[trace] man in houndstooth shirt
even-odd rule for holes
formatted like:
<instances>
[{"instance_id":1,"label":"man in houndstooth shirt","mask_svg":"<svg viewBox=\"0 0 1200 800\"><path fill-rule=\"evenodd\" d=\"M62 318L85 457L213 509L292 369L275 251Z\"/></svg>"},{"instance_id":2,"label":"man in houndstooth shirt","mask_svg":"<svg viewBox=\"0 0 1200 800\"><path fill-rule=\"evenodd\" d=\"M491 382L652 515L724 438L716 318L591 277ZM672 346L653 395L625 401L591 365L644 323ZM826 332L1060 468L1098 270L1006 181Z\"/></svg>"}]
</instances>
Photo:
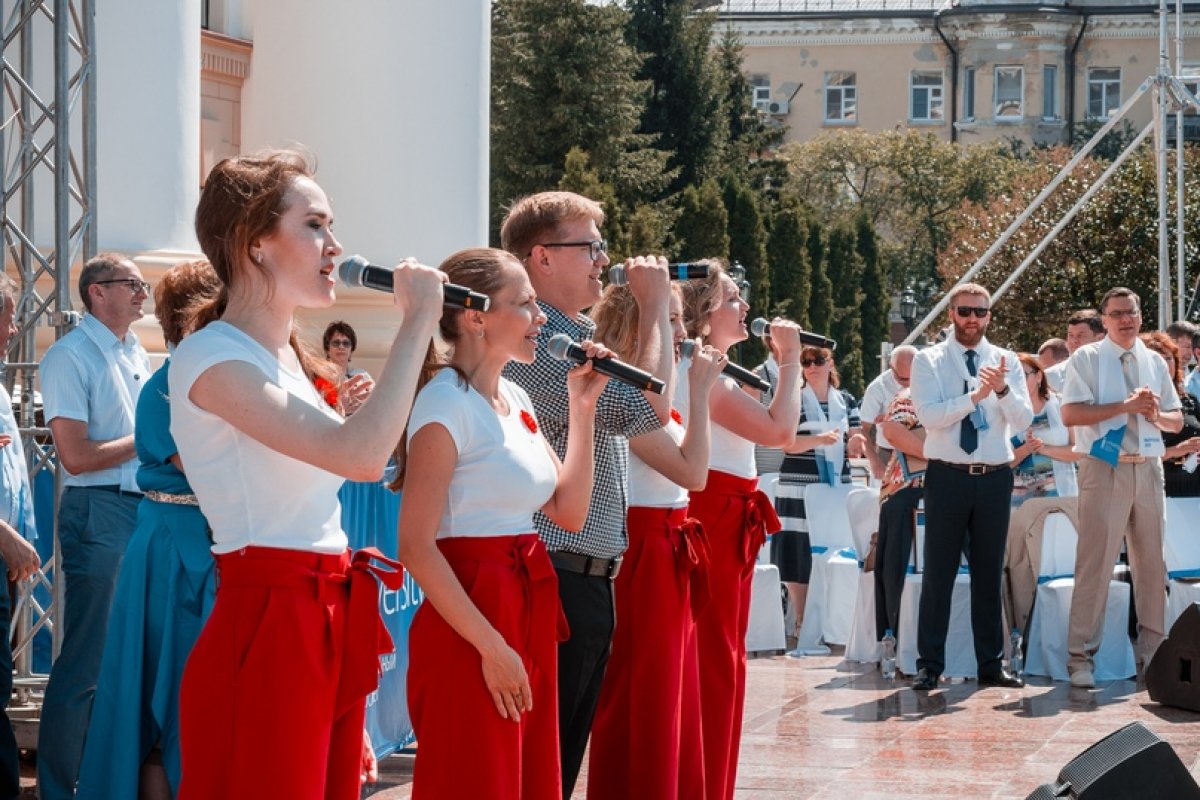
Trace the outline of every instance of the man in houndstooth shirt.
<instances>
[{"instance_id":1,"label":"man in houndstooth shirt","mask_svg":"<svg viewBox=\"0 0 1200 800\"><path fill-rule=\"evenodd\" d=\"M571 796L582 761L607 662L615 620L612 582L626 547L628 439L664 426L669 418L673 361L672 333L669 318L669 281L664 258L642 257L626 261L629 286L639 305L638 355L635 365L668 382L667 392L657 395L611 380L596 406L595 477L587 522L578 534L562 530L539 512L534 520L558 573L560 595L571 637L559 647L559 716L564 798ZM534 364L509 363L504 374L527 391L535 406L542 431L561 458L565 454L568 430L567 372L573 364L550 357L545 346L552 336L562 333L577 341L591 339L596 325L582 312L599 300L602 290L600 275L609 262L599 228L605 218L598 203L570 192L544 192L517 200L501 226L502 246L522 259L547 320L538 337L538 355Z\"/></svg>"}]
</instances>

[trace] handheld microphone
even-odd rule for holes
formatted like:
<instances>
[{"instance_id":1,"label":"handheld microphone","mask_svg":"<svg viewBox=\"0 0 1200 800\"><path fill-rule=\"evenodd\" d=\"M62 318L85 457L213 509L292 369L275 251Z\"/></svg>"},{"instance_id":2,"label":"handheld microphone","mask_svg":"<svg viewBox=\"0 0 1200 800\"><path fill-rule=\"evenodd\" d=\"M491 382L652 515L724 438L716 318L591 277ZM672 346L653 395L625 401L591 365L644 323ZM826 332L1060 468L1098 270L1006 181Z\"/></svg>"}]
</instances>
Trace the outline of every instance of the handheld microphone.
<instances>
[{"instance_id":1,"label":"handheld microphone","mask_svg":"<svg viewBox=\"0 0 1200 800\"><path fill-rule=\"evenodd\" d=\"M357 254L342 261L338 268L338 276L343 284L353 287L363 287L390 293L393 291L394 283L393 269L370 264L366 259ZM443 284L444 305L449 307L487 311L490 305L490 298L486 295L455 284Z\"/></svg>"},{"instance_id":2,"label":"handheld microphone","mask_svg":"<svg viewBox=\"0 0 1200 800\"><path fill-rule=\"evenodd\" d=\"M665 383L651 374L631 365L609 358L592 358L591 362L595 371L642 390L662 394L665 389ZM547 347L550 356L560 360L572 360L580 364L589 360L586 351L575 343L565 334L558 334L550 338Z\"/></svg>"},{"instance_id":3,"label":"handheld microphone","mask_svg":"<svg viewBox=\"0 0 1200 800\"><path fill-rule=\"evenodd\" d=\"M671 280L690 280L707 278L710 274L710 265L693 263L668 264L668 269ZM618 263L609 269L608 276L610 283L617 286L624 286L628 283L624 265Z\"/></svg>"},{"instance_id":4,"label":"handheld microphone","mask_svg":"<svg viewBox=\"0 0 1200 800\"><path fill-rule=\"evenodd\" d=\"M798 337L804 346L821 347L834 351L837 347L837 341L808 331L801 330ZM750 330L753 335L759 337L769 334L770 321L760 317L753 320L750 325Z\"/></svg>"},{"instance_id":5,"label":"handheld microphone","mask_svg":"<svg viewBox=\"0 0 1200 800\"><path fill-rule=\"evenodd\" d=\"M756 373L732 362L727 361L721 372L741 384L749 386L763 392L770 391L772 385ZM680 358L691 358L694 352L695 344L693 340L684 340L680 345Z\"/></svg>"}]
</instances>

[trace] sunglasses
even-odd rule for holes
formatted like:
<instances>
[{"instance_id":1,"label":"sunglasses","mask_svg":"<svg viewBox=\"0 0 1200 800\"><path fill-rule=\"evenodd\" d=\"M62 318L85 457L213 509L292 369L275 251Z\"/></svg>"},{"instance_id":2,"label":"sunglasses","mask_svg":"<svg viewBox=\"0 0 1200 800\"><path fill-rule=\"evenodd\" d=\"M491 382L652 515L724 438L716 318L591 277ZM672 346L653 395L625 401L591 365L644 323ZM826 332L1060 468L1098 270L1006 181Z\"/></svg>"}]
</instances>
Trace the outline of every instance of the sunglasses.
<instances>
[{"instance_id":1,"label":"sunglasses","mask_svg":"<svg viewBox=\"0 0 1200 800\"><path fill-rule=\"evenodd\" d=\"M807 368L813 366L824 366L827 362L827 358L820 356L801 360L802 367Z\"/></svg>"},{"instance_id":2,"label":"sunglasses","mask_svg":"<svg viewBox=\"0 0 1200 800\"><path fill-rule=\"evenodd\" d=\"M968 306L957 306L956 309L958 315L965 318L971 316L972 314L978 318L984 318L989 314L990 310L989 308L985 308Z\"/></svg>"}]
</instances>

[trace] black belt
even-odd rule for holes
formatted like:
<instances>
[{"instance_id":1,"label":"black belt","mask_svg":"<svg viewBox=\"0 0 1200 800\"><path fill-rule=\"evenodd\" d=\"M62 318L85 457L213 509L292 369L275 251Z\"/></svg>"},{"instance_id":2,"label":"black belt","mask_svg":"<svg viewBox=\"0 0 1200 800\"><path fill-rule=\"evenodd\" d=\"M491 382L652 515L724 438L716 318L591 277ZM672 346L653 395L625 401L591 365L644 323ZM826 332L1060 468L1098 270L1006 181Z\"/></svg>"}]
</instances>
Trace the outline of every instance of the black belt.
<instances>
[{"instance_id":1,"label":"black belt","mask_svg":"<svg viewBox=\"0 0 1200 800\"><path fill-rule=\"evenodd\" d=\"M1010 465L1006 463L1002 464L963 464L938 460L931 462L976 476L984 475L1003 470L1011 469Z\"/></svg>"},{"instance_id":2,"label":"black belt","mask_svg":"<svg viewBox=\"0 0 1200 800\"><path fill-rule=\"evenodd\" d=\"M620 557L609 559L597 558L566 551L553 551L548 554L555 568L588 576L597 576L615 579L619 572L622 560Z\"/></svg>"},{"instance_id":3,"label":"black belt","mask_svg":"<svg viewBox=\"0 0 1200 800\"><path fill-rule=\"evenodd\" d=\"M140 498L144 495L140 492L127 490L122 489L119 484L115 485L100 485L70 486L66 488L98 490L116 494L127 497Z\"/></svg>"}]
</instances>

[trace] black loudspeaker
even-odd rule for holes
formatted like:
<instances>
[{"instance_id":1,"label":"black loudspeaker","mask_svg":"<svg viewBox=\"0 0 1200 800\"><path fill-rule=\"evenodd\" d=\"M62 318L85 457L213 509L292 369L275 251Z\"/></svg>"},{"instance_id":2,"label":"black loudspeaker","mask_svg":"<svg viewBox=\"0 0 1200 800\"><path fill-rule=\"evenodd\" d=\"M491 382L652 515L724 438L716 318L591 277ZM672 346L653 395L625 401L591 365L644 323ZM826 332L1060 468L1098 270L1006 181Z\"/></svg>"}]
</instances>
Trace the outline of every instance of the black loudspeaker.
<instances>
[{"instance_id":1,"label":"black loudspeaker","mask_svg":"<svg viewBox=\"0 0 1200 800\"><path fill-rule=\"evenodd\" d=\"M1054 798L1076 798L1080 800L1145 800L1152 798L1179 800L1195 800L1200 798L1200 789L1172 748L1140 723L1131 723L1097 742L1067 764L1059 774L1055 785L1042 785L1025 800L1050 800Z\"/></svg>"},{"instance_id":2,"label":"black loudspeaker","mask_svg":"<svg viewBox=\"0 0 1200 800\"><path fill-rule=\"evenodd\" d=\"M1156 702L1200 712L1200 603L1193 603L1181 615L1172 627L1166 640L1159 646L1146 671L1145 679L1150 698Z\"/></svg>"}]
</instances>

